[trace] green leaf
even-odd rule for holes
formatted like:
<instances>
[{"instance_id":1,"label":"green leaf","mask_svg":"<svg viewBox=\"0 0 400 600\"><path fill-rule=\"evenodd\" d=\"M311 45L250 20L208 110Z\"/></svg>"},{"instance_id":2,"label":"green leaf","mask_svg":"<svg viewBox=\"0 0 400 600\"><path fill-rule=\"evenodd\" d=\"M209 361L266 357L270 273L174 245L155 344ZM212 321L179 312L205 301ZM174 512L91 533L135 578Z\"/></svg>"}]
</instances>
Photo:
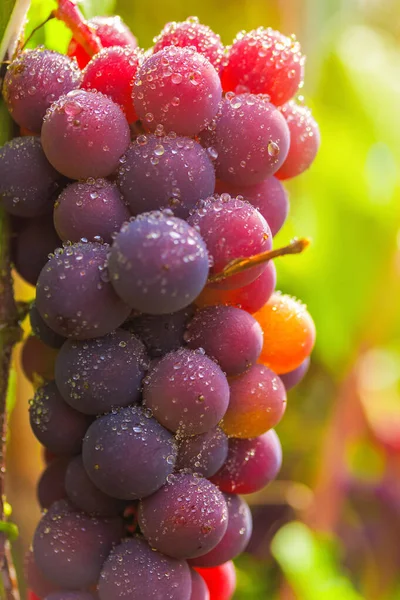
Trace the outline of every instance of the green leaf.
<instances>
[{"instance_id":1,"label":"green leaf","mask_svg":"<svg viewBox=\"0 0 400 600\"><path fill-rule=\"evenodd\" d=\"M303 524L299 522L292 522L281 528L275 536L272 542L271 549L273 555L279 564L299 600L363 600L361 596L354 589L350 581L340 572L332 545L325 540L319 538L316 534Z\"/></svg>"}]
</instances>

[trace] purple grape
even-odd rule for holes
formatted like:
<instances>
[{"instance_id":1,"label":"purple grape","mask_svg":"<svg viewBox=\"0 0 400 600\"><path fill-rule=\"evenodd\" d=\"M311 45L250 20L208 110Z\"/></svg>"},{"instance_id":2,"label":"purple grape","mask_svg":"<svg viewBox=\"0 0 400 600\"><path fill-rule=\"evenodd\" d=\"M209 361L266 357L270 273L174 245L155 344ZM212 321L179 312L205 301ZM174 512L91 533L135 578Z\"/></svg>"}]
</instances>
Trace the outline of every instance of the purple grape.
<instances>
[{"instance_id":1,"label":"purple grape","mask_svg":"<svg viewBox=\"0 0 400 600\"><path fill-rule=\"evenodd\" d=\"M191 577L187 562L174 559L153 550L143 538L136 536L134 538L126 539L112 551L105 563L101 573L98 587L100 600L143 600L148 598L154 600L190 600L191 588Z\"/></svg>"},{"instance_id":2,"label":"purple grape","mask_svg":"<svg viewBox=\"0 0 400 600\"><path fill-rule=\"evenodd\" d=\"M66 493L71 503L79 509L90 515L106 517L113 517L122 514L127 502L112 497L105 494L95 486L89 477L83 465L82 456L79 455L71 459L67 467L65 477L65 487Z\"/></svg>"},{"instance_id":3,"label":"purple grape","mask_svg":"<svg viewBox=\"0 0 400 600\"><path fill-rule=\"evenodd\" d=\"M220 196L215 196L200 202L197 210L193 212L188 222L199 231L205 242L212 261L211 274L219 274L232 260L247 257L270 250L272 246L272 236L269 226L258 210L253 207L247 202L238 198L231 198L227 193ZM228 278L218 283L214 283L209 286L221 289L231 289L240 288L251 283L261 275L266 268L266 262Z\"/></svg>"},{"instance_id":4,"label":"purple grape","mask_svg":"<svg viewBox=\"0 0 400 600\"><path fill-rule=\"evenodd\" d=\"M223 417L228 407L229 401L229 387L226 377L218 365L209 358L200 352L182 348L166 355L158 361L144 381L143 398L144 405L151 410L158 421L165 427L174 432L178 432L180 436L189 436L204 433L215 427Z\"/></svg>"},{"instance_id":5,"label":"purple grape","mask_svg":"<svg viewBox=\"0 0 400 600\"><path fill-rule=\"evenodd\" d=\"M102 566L113 546L119 542L123 533L123 524L121 518L103 519L91 517L74 509L70 503L65 500L60 500L52 505L48 511L41 519L34 535L33 544L34 559L46 578L63 588L72 590L96 584L98 580Z\"/></svg>"},{"instance_id":6,"label":"purple grape","mask_svg":"<svg viewBox=\"0 0 400 600\"><path fill-rule=\"evenodd\" d=\"M30 309L29 316L31 328L34 335L38 339L48 346L55 349L59 349L65 341L64 337L59 335L52 330L44 321L36 307L35 303L33 303Z\"/></svg>"},{"instance_id":7,"label":"purple grape","mask_svg":"<svg viewBox=\"0 0 400 600\"><path fill-rule=\"evenodd\" d=\"M247 503L237 495L224 494L225 499L228 511L228 524L226 532L220 542L208 553L199 557L189 561L192 566L207 568L218 566L226 562L235 558L244 551L249 541L252 531L252 518L250 509Z\"/></svg>"},{"instance_id":8,"label":"purple grape","mask_svg":"<svg viewBox=\"0 0 400 600\"><path fill-rule=\"evenodd\" d=\"M184 344L184 334L187 322L192 316L194 311L193 307L190 306L177 312L163 315L155 315L141 314L130 319L126 326L130 331L138 336L144 343L151 358L155 358L160 357L173 350L176 350Z\"/></svg>"},{"instance_id":9,"label":"purple grape","mask_svg":"<svg viewBox=\"0 0 400 600\"><path fill-rule=\"evenodd\" d=\"M98 337L111 332L125 321L130 312L129 307L123 303L115 293L107 275L105 267L109 246L105 244L95 243L77 243L57 250L41 271L37 285L36 305L40 314L48 326L61 335L78 339L84 339Z\"/></svg>"},{"instance_id":10,"label":"purple grape","mask_svg":"<svg viewBox=\"0 0 400 600\"><path fill-rule=\"evenodd\" d=\"M118 231L124 222L129 219L130 213L116 185L104 179L90 179L84 182L74 182L66 187L56 201L54 211L54 224L58 234L63 241L79 242L83 237L94 242L100 238L107 243L112 243L112 234Z\"/></svg>"},{"instance_id":11,"label":"purple grape","mask_svg":"<svg viewBox=\"0 0 400 600\"><path fill-rule=\"evenodd\" d=\"M13 215L28 218L36 217L52 210L53 202L53 194L57 191L60 176L50 164L45 156L39 137L27 136L13 139L0 148L0 197L1 203L5 210Z\"/></svg>"},{"instance_id":12,"label":"purple grape","mask_svg":"<svg viewBox=\"0 0 400 600\"><path fill-rule=\"evenodd\" d=\"M165 485L154 494L140 502L139 509L139 525L144 536L155 549L175 558L193 558L205 554L214 548L222 539L227 529L228 513L225 500L218 488L206 479L193 474L182 472L170 477Z\"/></svg>"},{"instance_id":13,"label":"purple grape","mask_svg":"<svg viewBox=\"0 0 400 600\"><path fill-rule=\"evenodd\" d=\"M62 398L54 382L50 382L39 388L30 402L30 406L29 410L31 427L36 438L49 450L55 454L63 454L72 455L80 452L82 441L88 426L88 420L86 416L70 407Z\"/></svg>"},{"instance_id":14,"label":"purple grape","mask_svg":"<svg viewBox=\"0 0 400 600\"><path fill-rule=\"evenodd\" d=\"M183 220L171 216L166 212L154 212L141 214L134 220L124 225L112 244L109 260L109 269L112 283L119 297L135 310L151 314L165 314L179 311L192 303L201 291L206 283L209 269L207 249L200 235Z\"/></svg>"},{"instance_id":15,"label":"purple grape","mask_svg":"<svg viewBox=\"0 0 400 600\"><path fill-rule=\"evenodd\" d=\"M82 75L77 63L65 55L42 48L37 48L33 50L27 50L17 55L8 68L4 79L3 92L7 107L13 119L22 127L36 133L40 133L44 116L50 105L62 95L74 90L80 86Z\"/></svg>"},{"instance_id":16,"label":"purple grape","mask_svg":"<svg viewBox=\"0 0 400 600\"><path fill-rule=\"evenodd\" d=\"M252 439L230 439L228 457L222 468L210 480L217 485L221 491L228 493L247 494L259 491L274 479L280 470L282 462L282 451L279 438L273 429L260 436Z\"/></svg>"},{"instance_id":17,"label":"purple grape","mask_svg":"<svg viewBox=\"0 0 400 600\"><path fill-rule=\"evenodd\" d=\"M207 148L210 154L215 156L216 173L217 178L232 184L247 186L259 183L276 172L283 163L288 153L290 142L290 134L288 126L284 118L280 112L273 104L269 103L266 96L251 94L242 94L236 95L230 92L221 103L218 114L214 122L202 133L201 138L202 145Z\"/></svg>"},{"instance_id":18,"label":"purple grape","mask_svg":"<svg viewBox=\"0 0 400 600\"><path fill-rule=\"evenodd\" d=\"M27 585L32 592L40 598L44 598L48 595L58 590L58 586L48 581L38 567L35 561L32 550L30 550L25 554L24 565L24 576Z\"/></svg>"},{"instance_id":19,"label":"purple grape","mask_svg":"<svg viewBox=\"0 0 400 600\"><path fill-rule=\"evenodd\" d=\"M288 195L282 183L275 177L272 176L259 183L249 186L232 185L221 181L217 182L215 190L218 194L227 193L233 196L240 196L258 209L267 222L271 230L272 235L275 236L283 225L287 217L289 210L289 204Z\"/></svg>"},{"instance_id":20,"label":"purple grape","mask_svg":"<svg viewBox=\"0 0 400 600\"><path fill-rule=\"evenodd\" d=\"M192 590L190 600L210 600L210 594L206 583L199 573L193 569L190 569L192 578Z\"/></svg>"},{"instance_id":21,"label":"purple grape","mask_svg":"<svg viewBox=\"0 0 400 600\"><path fill-rule=\"evenodd\" d=\"M213 119L217 112L222 93L221 83L217 71L205 57L197 52L191 47L181 48L173 46L169 46L154 54L144 61L138 71L133 92L134 106L139 117L146 127L153 131L161 125L166 132L174 132L179 135L191 136L197 134Z\"/></svg>"},{"instance_id":22,"label":"purple grape","mask_svg":"<svg viewBox=\"0 0 400 600\"><path fill-rule=\"evenodd\" d=\"M310 363L310 359L308 356L300 365L300 366L293 370L285 374L279 376L284 385L287 392L300 383L307 373Z\"/></svg>"},{"instance_id":23,"label":"purple grape","mask_svg":"<svg viewBox=\"0 0 400 600\"><path fill-rule=\"evenodd\" d=\"M91 424L84 439L82 456L85 468L93 483L104 493L117 498L127 500L137 499L152 494L164 484L168 475L172 473L176 462L177 450L173 436L165 429L145 410L140 407L133 406L124 408L99 418Z\"/></svg>"},{"instance_id":24,"label":"purple grape","mask_svg":"<svg viewBox=\"0 0 400 600\"><path fill-rule=\"evenodd\" d=\"M176 466L177 470L188 469L199 474L204 477L210 477L216 473L223 465L228 455L228 438L220 428L217 427L205 433L194 436L181 439L178 446L178 457Z\"/></svg>"},{"instance_id":25,"label":"purple grape","mask_svg":"<svg viewBox=\"0 0 400 600\"><path fill-rule=\"evenodd\" d=\"M72 179L83 179L105 177L113 173L117 168L121 157L127 149L130 141L130 129L122 109L108 98L100 93L81 90L75 90L55 101L47 112L43 124L41 137L44 151L49 161L57 171Z\"/></svg>"},{"instance_id":26,"label":"purple grape","mask_svg":"<svg viewBox=\"0 0 400 600\"><path fill-rule=\"evenodd\" d=\"M215 174L213 166L206 152L201 145L189 138L170 136L160 137L153 135L140 135L131 145L124 157L122 166L120 167L117 182L134 215L162 208L170 208L178 218L186 219L198 200L209 197L214 191L215 183Z\"/></svg>"},{"instance_id":27,"label":"purple grape","mask_svg":"<svg viewBox=\"0 0 400 600\"><path fill-rule=\"evenodd\" d=\"M194 349L203 348L207 355L214 359L228 376L234 376L240 374L257 361L263 346L263 332L258 322L247 312L239 308L228 306L215 306L198 310L188 325L185 340L190 348Z\"/></svg>"},{"instance_id":28,"label":"purple grape","mask_svg":"<svg viewBox=\"0 0 400 600\"><path fill-rule=\"evenodd\" d=\"M59 352L56 363L55 377L58 388L65 401L74 408L86 414L95 415L109 411L114 408L131 404L137 402L141 395L141 383L147 364L147 360L144 344L134 335L122 329L118 329L106 336L89 340L67 340Z\"/></svg>"},{"instance_id":29,"label":"purple grape","mask_svg":"<svg viewBox=\"0 0 400 600\"><path fill-rule=\"evenodd\" d=\"M46 468L43 472L38 482L37 489L37 494L39 503L42 509L47 509L56 501L66 498L66 494L64 482L67 468L69 462L68 458L61 457L53 460Z\"/></svg>"},{"instance_id":30,"label":"purple grape","mask_svg":"<svg viewBox=\"0 0 400 600\"><path fill-rule=\"evenodd\" d=\"M44 381L52 381L54 378L54 372L55 362L57 354L57 350L48 346L34 336L28 336L23 343L21 354L21 364L25 377L36 386Z\"/></svg>"},{"instance_id":31,"label":"purple grape","mask_svg":"<svg viewBox=\"0 0 400 600\"><path fill-rule=\"evenodd\" d=\"M54 228L51 216L47 216L30 219L17 236L14 249L14 260L15 268L19 275L26 281L32 285L36 285L39 276L42 269L46 264L49 256L60 244L60 240Z\"/></svg>"},{"instance_id":32,"label":"purple grape","mask_svg":"<svg viewBox=\"0 0 400 600\"><path fill-rule=\"evenodd\" d=\"M95 596L89 592L79 591L74 592L68 591L63 591L59 592L55 592L47 596L44 600L95 600Z\"/></svg>"}]
</instances>

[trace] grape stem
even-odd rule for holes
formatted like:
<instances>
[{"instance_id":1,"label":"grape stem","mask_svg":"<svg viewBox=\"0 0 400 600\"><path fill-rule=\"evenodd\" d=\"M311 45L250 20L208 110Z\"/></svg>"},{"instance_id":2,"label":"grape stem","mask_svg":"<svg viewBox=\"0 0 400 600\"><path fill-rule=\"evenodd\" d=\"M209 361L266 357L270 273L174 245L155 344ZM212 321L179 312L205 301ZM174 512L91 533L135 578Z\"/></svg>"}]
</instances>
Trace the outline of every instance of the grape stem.
<instances>
[{"instance_id":1,"label":"grape stem","mask_svg":"<svg viewBox=\"0 0 400 600\"><path fill-rule=\"evenodd\" d=\"M277 249L271 250L248 257L235 259L228 263L222 271L209 277L208 283L217 283L227 278L243 272L256 266L267 262L272 259L282 256L292 254L298 254L304 251L310 244L310 240L303 238L295 239L287 245Z\"/></svg>"},{"instance_id":2,"label":"grape stem","mask_svg":"<svg viewBox=\"0 0 400 600\"><path fill-rule=\"evenodd\" d=\"M58 0L58 7L52 12L52 16L64 22L71 31L75 40L81 45L91 57L102 49L102 44L94 29L87 22L79 9L75 0Z\"/></svg>"}]
</instances>

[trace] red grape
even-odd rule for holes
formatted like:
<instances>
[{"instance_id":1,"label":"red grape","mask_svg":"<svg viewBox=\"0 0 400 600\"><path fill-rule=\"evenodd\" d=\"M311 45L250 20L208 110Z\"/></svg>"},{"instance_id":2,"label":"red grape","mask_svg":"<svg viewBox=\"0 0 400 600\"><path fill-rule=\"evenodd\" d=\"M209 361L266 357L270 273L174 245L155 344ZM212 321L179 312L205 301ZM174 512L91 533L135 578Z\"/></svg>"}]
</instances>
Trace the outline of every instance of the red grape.
<instances>
[{"instance_id":1,"label":"red grape","mask_svg":"<svg viewBox=\"0 0 400 600\"><path fill-rule=\"evenodd\" d=\"M191 568L192 585L192 589L191 593L190 600L210 600L210 594L207 586L205 581L198 572Z\"/></svg>"},{"instance_id":2,"label":"red grape","mask_svg":"<svg viewBox=\"0 0 400 600\"><path fill-rule=\"evenodd\" d=\"M285 387L286 391L288 391L297 385L305 376L308 370L310 363L310 357L307 357L300 365L300 366L293 370L287 373L283 374L279 376L283 383Z\"/></svg>"},{"instance_id":3,"label":"red grape","mask_svg":"<svg viewBox=\"0 0 400 600\"><path fill-rule=\"evenodd\" d=\"M210 477L216 473L222 466L227 458L228 450L228 439L224 432L218 427L217 427L205 433L183 438L179 440L178 451L178 455L176 467L178 470L187 469L199 474L204 477Z\"/></svg>"},{"instance_id":4,"label":"red grape","mask_svg":"<svg viewBox=\"0 0 400 600\"><path fill-rule=\"evenodd\" d=\"M235 591L236 583L236 573L234 565L232 561L228 562L215 568L196 568L196 570L204 579L208 587L210 594L210 600L231 600Z\"/></svg>"}]
</instances>

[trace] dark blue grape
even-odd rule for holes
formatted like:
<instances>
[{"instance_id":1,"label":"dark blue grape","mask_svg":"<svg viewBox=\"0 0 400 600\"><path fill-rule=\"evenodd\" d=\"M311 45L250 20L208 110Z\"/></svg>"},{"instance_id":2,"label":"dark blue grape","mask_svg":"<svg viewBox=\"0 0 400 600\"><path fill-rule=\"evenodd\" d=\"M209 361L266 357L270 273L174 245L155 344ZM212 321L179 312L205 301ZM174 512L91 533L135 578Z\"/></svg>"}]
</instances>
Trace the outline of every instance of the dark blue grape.
<instances>
[{"instance_id":1,"label":"dark blue grape","mask_svg":"<svg viewBox=\"0 0 400 600\"><path fill-rule=\"evenodd\" d=\"M144 343L151 358L155 358L160 357L173 350L176 350L184 344L184 334L186 327L187 321L193 316L194 308L190 306L175 313L160 315L140 314L130 319L126 326L130 331L138 336Z\"/></svg>"},{"instance_id":2,"label":"dark blue grape","mask_svg":"<svg viewBox=\"0 0 400 600\"><path fill-rule=\"evenodd\" d=\"M21 356L21 364L25 377L36 386L40 383L47 381L52 381L54 377L55 362L57 354L57 350L48 346L34 336L30 336L25 339L22 347Z\"/></svg>"},{"instance_id":3,"label":"dark blue grape","mask_svg":"<svg viewBox=\"0 0 400 600\"><path fill-rule=\"evenodd\" d=\"M4 79L3 92L8 109L14 120L22 127L36 133L40 133L44 116L51 104L61 96L79 87L82 79L81 71L75 61L62 54L42 48L37 48L33 50L27 50L17 55L8 68Z\"/></svg>"},{"instance_id":4,"label":"dark blue grape","mask_svg":"<svg viewBox=\"0 0 400 600\"><path fill-rule=\"evenodd\" d=\"M139 507L139 525L144 536L155 549L175 558L193 558L205 554L214 548L223 537L227 528L228 514L226 503L222 494L215 485L206 479L190 473L181 472L170 477L165 485L155 493L141 501Z\"/></svg>"},{"instance_id":5,"label":"dark blue grape","mask_svg":"<svg viewBox=\"0 0 400 600\"><path fill-rule=\"evenodd\" d=\"M90 179L84 182L73 182L62 191L55 204L54 211L54 224L58 234L63 241L79 242L83 238L94 241L99 238L108 243L112 242L112 234L118 231L124 222L129 219L130 213L116 185L106 179Z\"/></svg>"},{"instance_id":6,"label":"dark blue grape","mask_svg":"<svg viewBox=\"0 0 400 600\"><path fill-rule=\"evenodd\" d=\"M199 351L194 351L182 348L166 355L154 365L149 374L144 380L143 401L146 407L150 408L157 419L163 426L183 436L205 433L216 426L225 414L229 403L229 386L225 375L217 364Z\"/></svg>"},{"instance_id":7,"label":"dark blue grape","mask_svg":"<svg viewBox=\"0 0 400 600\"><path fill-rule=\"evenodd\" d=\"M244 551L249 541L252 531L252 518L250 509L246 502L237 495L224 494L225 499L228 511L228 524L226 532L221 540L210 552L190 561L191 566L207 568L218 566L228 561L233 559Z\"/></svg>"},{"instance_id":8,"label":"dark blue grape","mask_svg":"<svg viewBox=\"0 0 400 600\"><path fill-rule=\"evenodd\" d=\"M109 269L112 283L118 295L132 308L141 312L153 314L165 314L178 311L190 305L202 290L207 280L208 272L208 256L205 244L198 232L182 220L171 216L166 212L155 211L140 215L134 220L124 225L112 244L109 260Z\"/></svg>"},{"instance_id":9,"label":"dark blue grape","mask_svg":"<svg viewBox=\"0 0 400 600\"><path fill-rule=\"evenodd\" d=\"M247 312L239 308L228 306L212 306L198 311L189 323L185 336L185 340L190 348L194 349L201 348L220 365L221 369L229 376L234 376L241 373L257 362L263 346L263 334L259 323Z\"/></svg>"},{"instance_id":10,"label":"dark blue grape","mask_svg":"<svg viewBox=\"0 0 400 600\"><path fill-rule=\"evenodd\" d=\"M56 454L66 454L70 455L79 453L82 444L82 440L86 432L88 425L88 417L70 407L62 398L54 382L50 382L39 388L30 402L29 415L30 413L30 422L33 432L39 441L51 451Z\"/></svg>"},{"instance_id":11,"label":"dark blue grape","mask_svg":"<svg viewBox=\"0 0 400 600\"><path fill-rule=\"evenodd\" d=\"M46 468L43 472L38 482L37 489L37 495L39 503L42 509L47 509L56 501L66 498L66 492L64 483L67 467L70 459L62 457L53 460Z\"/></svg>"},{"instance_id":12,"label":"dark blue grape","mask_svg":"<svg viewBox=\"0 0 400 600\"><path fill-rule=\"evenodd\" d=\"M178 456L176 469L188 469L201 475L208 478L215 474L223 466L228 454L228 438L220 428L217 427L205 433L181 439L178 446Z\"/></svg>"},{"instance_id":13,"label":"dark blue grape","mask_svg":"<svg viewBox=\"0 0 400 600\"><path fill-rule=\"evenodd\" d=\"M153 135L140 135L131 145L124 157L122 166L120 167L117 182L125 198L129 203L132 213L136 215L141 213L164 208L170 208L177 217L185 219L198 200L206 198L214 192L215 182L215 174L213 166L206 152L201 145L189 138L172 136L160 137Z\"/></svg>"},{"instance_id":14,"label":"dark blue grape","mask_svg":"<svg viewBox=\"0 0 400 600\"><path fill-rule=\"evenodd\" d=\"M109 333L123 323L130 313L129 307L122 302L115 293L112 286L109 282L105 265L109 246L105 244L93 243L78 243L57 250L44 267L39 277L37 287L36 306L45 322L58 334L78 339L84 339L98 337Z\"/></svg>"},{"instance_id":15,"label":"dark blue grape","mask_svg":"<svg viewBox=\"0 0 400 600\"><path fill-rule=\"evenodd\" d=\"M56 361L55 377L58 388L65 401L74 408L84 413L94 415L106 412L115 407L124 406L137 402L140 398L141 392L141 383L147 364L147 359L144 345L136 336L125 330L118 329L106 336L89 340L69 340L62 346Z\"/></svg>"},{"instance_id":16,"label":"dark blue grape","mask_svg":"<svg viewBox=\"0 0 400 600\"><path fill-rule=\"evenodd\" d=\"M144 600L148 598L152 600L190 600L191 592L191 577L189 567L185 561L177 560L154 551L143 538L137 536L125 540L111 552L102 569L99 582L99 594L100 600Z\"/></svg>"},{"instance_id":17,"label":"dark blue grape","mask_svg":"<svg viewBox=\"0 0 400 600\"><path fill-rule=\"evenodd\" d=\"M47 112L43 124L41 136L43 148L47 158L57 171L72 179L82 179L104 177L112 174L119 165L119 159L127 149L130 142L130 132L128 123L121 108L101 93L82 90L74 90L53 103Z\"/></svg>"},{"instance_id":18,"label":"dark blue grape","mask_svg":"<svg viewBox=\"0 0 400 600\"><path fill-rule=\"evenodd\" d=\"M176 461L177 451L176 445L172 435L153 418L150 413L140 407L133 407L124 408L99 418L91 424L84 439L83 448L83 460L86 471L95 485L105 493L119 499L131 500L140 498L150 495L164 484L168 475L172 473Z\"/></svg>"},{"instance_id":19,"label":"dark blue grape","mask_svg":"<svg viewBox=\"0 0 400 600\"><path fill-rule=\"evenodd\" d=\"M40 598L44 598L51 593L56 592L59 588L54 584L47 580L37 565L34 558L32 550L29 550L26 554L24 560L23 570L26 583L29 589Z\"/></svg>"},{"instance_id":20,"label":"dark blue grape","mask_svg":"<svg viewBox=\"0 0 400 600\"><path fill-rule=\"evenodd\" d=\"M96 584L98 580L102 566L113 546L120 542L123 532L123 526L122 519L117 518L109 519L102 519L89 516L74 509L70 503L65 500L60 500L52 505L39 523L34 535L33 544L34 559L46 578L62 588L73 590Z\"/></svg>"},{"instance_id":21,"label":"dark blue grape","mask_svg":"<svg viewBox=\"0 0 400 600\"><path fill-rule=\"evenodd\" d=\"M30 219L18 234L14 246L14 265L17 272L23 279L32 285L36 285L39 276L42 269L47 263L49 255L60 245L61 241L54 228L52 216L46 216Z\"/></svg>"},{"instance_id":22,"label":"dark blue grape","mask_svg":"<svg viewBox=\"0 0 400 600\"><path fill-rule=\"evenodd\" d=\"M67 467L65 475L65 487L66 493L70 501L79 509L90 515L108 517L117 516L122 513L127 503L112 497L105 494L95 486L89 477L83 465L82 457L80 455L71 459Z\"/></svg>"},{"instance_id":23,"label":"dark blue grape","mask_svg":"<svg viewBox=\"0 0 400 600\"><path fill-rule=\"evenodd\" d=\"M48 161L45 155L39 138L27 136L13 139L0 148L0 195L1 203L7 212L20 217L31 218L51 211L53 203L53 195L57 190L60 176Z\"/></svg>"},{"instance_id":24,"label":"dark blue grape","mask_svg":"<svg viewBox=\"0 0 400 600\"><path fill-rule=\"evenodd\" d=\"M59 335L52 330L45 322L37 309L35 303L33 303L30 309L29 316L31 328L34 335L38 339L48 346L55 349L59 349L65 341L64 337Z\"/></svg>"}]
</instances>

